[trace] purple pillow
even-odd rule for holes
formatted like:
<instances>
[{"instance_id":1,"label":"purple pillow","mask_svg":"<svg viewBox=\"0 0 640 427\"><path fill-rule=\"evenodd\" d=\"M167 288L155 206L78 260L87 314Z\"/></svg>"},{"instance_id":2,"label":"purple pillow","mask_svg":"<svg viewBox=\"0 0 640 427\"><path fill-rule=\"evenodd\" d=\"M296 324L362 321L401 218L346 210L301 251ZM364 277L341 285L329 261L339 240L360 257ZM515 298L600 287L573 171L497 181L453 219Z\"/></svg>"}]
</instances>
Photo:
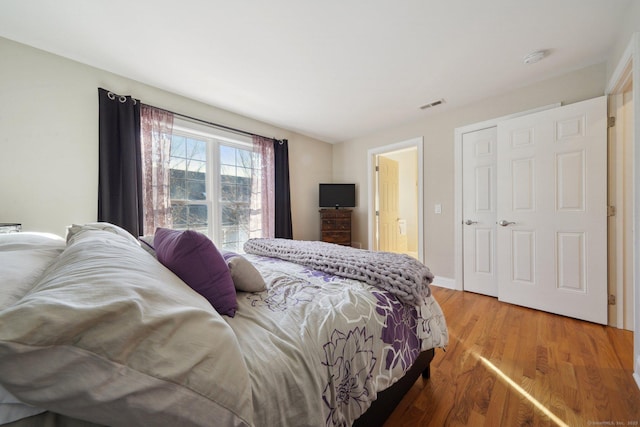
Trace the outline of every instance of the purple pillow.
<instances>
[{"instance_id":1,"label":"purple pillow","mask_svg":"<svg viewBox=\"0 0 640 427\"><path fill-rule=\"evenodd\" d=\"M237 309L236 292L229 269L224 259L211 240L203 234L192 230L181 231L162 228L158 228L155 233L154 240L154 246L158 260L196 291L206 298L218 313L233 317Z\"/></svg>"}]
</instances>

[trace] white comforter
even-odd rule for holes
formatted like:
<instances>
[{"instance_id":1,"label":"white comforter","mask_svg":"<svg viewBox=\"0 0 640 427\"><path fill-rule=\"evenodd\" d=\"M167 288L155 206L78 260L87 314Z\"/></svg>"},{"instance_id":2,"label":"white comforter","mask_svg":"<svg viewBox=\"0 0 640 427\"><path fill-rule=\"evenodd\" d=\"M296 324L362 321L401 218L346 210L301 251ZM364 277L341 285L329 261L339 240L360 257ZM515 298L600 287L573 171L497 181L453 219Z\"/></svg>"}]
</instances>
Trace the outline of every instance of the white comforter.
<instances>
[{"instance_id":1,"label":"white comforter","mask_svg":"<svg viewBox=\"0 0 640 427\"><path fill-rule=\"evenodd\" d=\"M206 300L192 290L133 241L108 231L93 230L76 235L64 251L20 300L0 310L0 384L23 402L72 417L110 426L198 426L211 425L238 426L253 425L253 411L248 373L234 333L228 325Z\"/></svg>"},{"instance_id":2,"label":"white comforter","mask_svg":"<svg viewBox=\"0 0 640 427\"><path fill-rule=\"evenodd\" d=\"M208 303L117 228L100 230L89 228L85 231L81 227L63 252L64 242L35 244L50 249L46 256L20 259L16 265L8 266L0 237L0 277L13 277L10 281L3 280L0 295L0 384L28 406L25 413L45 409L104 425L193 425L318 426L349 425L369 407L378 392L388 387L404 374L421 350L447 345L447 329L439 306L431 296L418 309L402 304L387 292L354 280L331 276L296 264L257 256L247 256L264 277L268 290L257 293L237 292L239 308L234 318L222 317Z\"/></svg>"}]
</instances>

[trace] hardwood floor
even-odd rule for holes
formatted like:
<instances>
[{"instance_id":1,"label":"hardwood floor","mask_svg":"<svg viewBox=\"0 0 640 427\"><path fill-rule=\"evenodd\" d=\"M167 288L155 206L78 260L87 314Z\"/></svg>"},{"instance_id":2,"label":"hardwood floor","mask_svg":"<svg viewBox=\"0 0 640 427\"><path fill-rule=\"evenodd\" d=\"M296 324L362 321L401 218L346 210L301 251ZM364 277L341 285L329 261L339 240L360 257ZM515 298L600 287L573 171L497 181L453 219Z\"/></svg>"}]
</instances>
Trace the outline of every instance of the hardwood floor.
<instances>
[{"instance_id":1,"label":"hardwood floor","mask_svg":"<svg viewBox=\"0 0 640 427\"><path fill-rule=\"evenodd\" d=\"M503 303L494 298L433 286L433 292L444 311L449 329L449 344L446 350L438 349L431 365L431 379L419 379L386 422L385 427L412 426L640 426L640 391L632 378L633 334L629 332Z\"/></svg>"}]
</instances>

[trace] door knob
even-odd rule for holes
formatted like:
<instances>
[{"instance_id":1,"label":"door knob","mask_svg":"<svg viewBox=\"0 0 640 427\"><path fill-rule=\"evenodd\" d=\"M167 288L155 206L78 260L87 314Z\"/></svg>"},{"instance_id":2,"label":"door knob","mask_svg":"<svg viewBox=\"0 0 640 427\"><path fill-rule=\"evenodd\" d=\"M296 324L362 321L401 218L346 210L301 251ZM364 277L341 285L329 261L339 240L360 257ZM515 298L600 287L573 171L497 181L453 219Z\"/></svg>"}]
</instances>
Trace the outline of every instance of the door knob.
<instances>
[{"instance_id":1,"label":"door knob","mask_svg":"<svg viewBox=\"0 0 640 427\"><path fill-rule=\"evenodd\" d=\"M505 220L501 220L498 224L504 227L504 226L513 225L517 223L508 221Z\"/></svg>"},{"instance_id":2,"label":"door knob","mask_svg":"<svg viewBox=\"0 0 640 427\"><path fill-rule=\"evenodd\" d=\"M465 221L464 224L468 225L477 224L477 221L473 221L469 219Z\"/></svg>"}]
</instances>

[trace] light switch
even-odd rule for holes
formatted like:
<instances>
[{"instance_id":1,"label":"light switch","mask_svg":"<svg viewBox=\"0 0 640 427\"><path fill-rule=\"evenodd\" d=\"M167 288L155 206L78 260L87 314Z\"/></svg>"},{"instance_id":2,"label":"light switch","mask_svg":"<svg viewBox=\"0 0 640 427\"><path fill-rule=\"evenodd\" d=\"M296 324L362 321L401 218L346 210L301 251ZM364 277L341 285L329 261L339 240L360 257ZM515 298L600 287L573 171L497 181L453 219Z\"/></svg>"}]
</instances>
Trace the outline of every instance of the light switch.
<instances>
[{"instance_id":1,"label":"light switch","mask_svg":"<svg viewBox=\"0 0 640 427\"><path fill-rule=\"evenodd\" d=\"M441 214L442 212L442 205L440 204L435 204L435 208L434 210L435 214Z\"/></svg>"}]
</instances>

